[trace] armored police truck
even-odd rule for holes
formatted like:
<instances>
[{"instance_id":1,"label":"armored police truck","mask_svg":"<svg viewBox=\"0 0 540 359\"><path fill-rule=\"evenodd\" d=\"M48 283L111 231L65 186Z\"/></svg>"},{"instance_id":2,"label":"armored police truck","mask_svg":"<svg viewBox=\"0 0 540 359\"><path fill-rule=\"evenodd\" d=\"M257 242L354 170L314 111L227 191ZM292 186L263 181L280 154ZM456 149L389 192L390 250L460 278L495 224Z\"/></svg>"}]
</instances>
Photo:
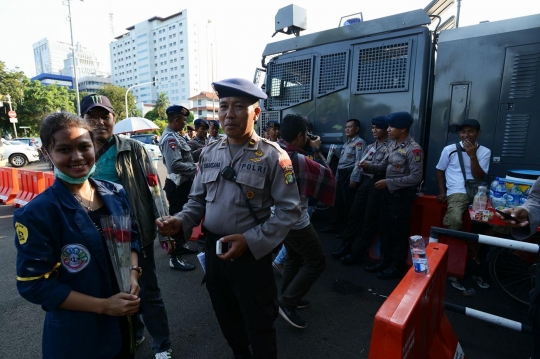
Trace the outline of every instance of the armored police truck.
<instances>
[{"instance_id":1,"label":"armored police truck","mask_svg":"<svg viewBox=\"0 0 540 359\"><path fill-rule=\"evenodd\" d=\"M459 141L458 124L468 118L478 119L483 130L478 142L492 150L489 180L496 176L504 177L508 169L525 169L540 170L540 158L537 145L540 132L540 14L448 30L429 30L432 20L422 9L363 22L353 22L349 25L267 44L262 55L262 66L266 72L264 87L268 97L264 102L259 128L263 128L268 120L280 121L286 114L297 113L306 117L314 124L314 132L321 137L324 151L332 144L342 145L344 138L343 130L347 119L356 117L362 123L360 136L371 141L370 121L373 117L399 111L409 111L415 120L410 133L426 152L425 169L426 193L437 193L435 166L444 146ZM306 23L292 14L289 28L296 36L302 28L297 24Z\"/></svg>"}]
</instances>

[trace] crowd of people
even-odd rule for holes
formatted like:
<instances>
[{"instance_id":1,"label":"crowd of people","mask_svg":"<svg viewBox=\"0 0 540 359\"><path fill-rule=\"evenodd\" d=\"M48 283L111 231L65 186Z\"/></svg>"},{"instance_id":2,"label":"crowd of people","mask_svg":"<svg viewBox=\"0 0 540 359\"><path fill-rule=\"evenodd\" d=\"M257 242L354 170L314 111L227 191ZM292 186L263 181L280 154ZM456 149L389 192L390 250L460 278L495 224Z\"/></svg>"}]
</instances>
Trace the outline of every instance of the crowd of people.
<instances>
[{"instance_id":1,"label":"crowd of people","mask_svg":"<svg viewBox=\"0 0 540 359\"><path fill-rule=\"evenodd\" d=\"M43 343L43 358L69 358L76 349L79 358L133 358L136 346L144 340L144 327L151 336L155 358L171 358L171 335L156 272L154 241L161 240L170 253L169 267L186 272L196 267L182 257L199 252L187 245L193 229L203 223L204 279L217 320L235 358L278 358L274 322L280 314L290 325L302 329L308 325L296 310L311 305L306 295L325 269L326 258L320 238L310 221L315 207L322 204L335 210L324 232L335 232L342 242L331 255L345 265L365 263L365 270L383 280L400 278L405 272L412 207L423 175L424 152L409 134L414 119L408 112L398 112L371 118L372 144L359 137L361 122L354 118L343 121L346 140L335 160L320 153L321 138L313 134L313 125L300 115L289 114L279 121L267 121L261 138L254 129L261 112L259 102L268 96L250 81L234 78L212 83L219 98L218 121L196 119L186 138L183 133L190 110L175 104L166 109L168 123L159 141L167 174L163 188L169 205L160 209L152 189L161 187L160 180L147 171L152 162L142 144L113 134L115 111L107 97L93 94L81 99L82 118L66 113L55 113L44 119L40 132L43 156L53 165L56 183L27 205L15 212L17 259L17 288L24 298L46 309ZM444 224L453 229L461 229L461 214L469 207L464 197L466 179L482 179L488 171L490 151L476 142L481 127L476 120L465 120L459 128L464 166L462 173L455 144L444 148L438 166L439 200L449 202ZM127 293L122 289L107 240L111 229L103 226L103 216L126 215L130 217L129 289ZM538 205L526 205L524 209L514 209L513 216L538 226ZM368 251L377 233L380 240L380 259L367 263ZM278 292L273 267L283 275L282 285Z\"/></svg>"}]
</instances>

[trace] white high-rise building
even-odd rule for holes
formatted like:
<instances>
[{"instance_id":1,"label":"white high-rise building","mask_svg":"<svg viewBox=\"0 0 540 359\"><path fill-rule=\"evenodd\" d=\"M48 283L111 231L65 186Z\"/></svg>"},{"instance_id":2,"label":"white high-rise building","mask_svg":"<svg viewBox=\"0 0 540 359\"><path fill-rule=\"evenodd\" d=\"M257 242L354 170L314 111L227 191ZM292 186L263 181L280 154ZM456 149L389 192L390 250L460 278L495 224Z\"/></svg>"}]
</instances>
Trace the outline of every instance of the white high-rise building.
<instances>
[{"instance_id":1,"label":"white high-rise building","mask_svg":"<svg viewBox=\"0 0 540 359\"><path fill-rule=\"evenodd\" d=\"M99 62L93 51L86 48L77 43L75 46L75 52L77 75L78 79L86 76L109 77L111 72L104 70L103 64ZM73 66L73 53L70 52L64 62L64 66L61 71L62 75L74 77Z\"/></svg>"},{"instance_id":2,"label":"white high-rise building","mask_svg":"<svg viewBox=\"0 0 540 359\"><path fill-rule=\"evenodd\" d=\"M36 76L44 73L61 75L61 71L64 66L64 60L71 51L71 45L63 42L51 40L45 38L33 44L34 58L35 60Z\"/></svg>"},{"instance_id":3,"label":"white high-rise building","mask_svg":"<svg viewBox=\"0 0 540 359\"><path fill-rule=\"evenodd\" d=\"M188 98L210 88L210 84L213 78L213 72L215 53L215 32L209 20L198 21L193 15L188 16L187 9L183 11L164 18L156 16L127 28L128 32L118 37L110 44L112 83L127 88L136 85L153 82L153 78L157 79L157 85L150 84L136 87L131 90L135 96L137 102L155 103L160 92L164 92L171 103L184 105L189 108L190 104Z\"/></svg>"}]
</instances>

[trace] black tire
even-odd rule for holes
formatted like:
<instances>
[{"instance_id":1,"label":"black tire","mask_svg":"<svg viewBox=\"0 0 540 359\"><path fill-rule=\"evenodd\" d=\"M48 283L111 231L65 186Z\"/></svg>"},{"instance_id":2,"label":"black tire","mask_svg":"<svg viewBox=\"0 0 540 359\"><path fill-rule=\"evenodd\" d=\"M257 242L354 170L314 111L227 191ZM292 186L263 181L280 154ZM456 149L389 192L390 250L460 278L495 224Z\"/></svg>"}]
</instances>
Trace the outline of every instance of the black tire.
<instances>
[{"instance_id":1,"label":"black tire","mask_svg":"<svg viewBox=\"0 0 540 359\"><path fill-rule=\"evenodd\" d=\"M25 166L27 163L28 165L28 160L26 156L24 154L16 153L14 154L12 154L9 158L9 162L12 166L17 168Z\"/></svg>"},{"instance_id":2,"label":"black tire","mask_svg":"<svg viewBox=\"0 0 540 359\"><path fill-rule=\"evenodd\" d=\"M491 279L501 290L514 299L524 304L529 304L529 292L535 287L538 273L539 259L539 255L520 251L513 249L501 248L497 248L491 255L489 262L489 270Z\"/></svg>"}]
</instances>

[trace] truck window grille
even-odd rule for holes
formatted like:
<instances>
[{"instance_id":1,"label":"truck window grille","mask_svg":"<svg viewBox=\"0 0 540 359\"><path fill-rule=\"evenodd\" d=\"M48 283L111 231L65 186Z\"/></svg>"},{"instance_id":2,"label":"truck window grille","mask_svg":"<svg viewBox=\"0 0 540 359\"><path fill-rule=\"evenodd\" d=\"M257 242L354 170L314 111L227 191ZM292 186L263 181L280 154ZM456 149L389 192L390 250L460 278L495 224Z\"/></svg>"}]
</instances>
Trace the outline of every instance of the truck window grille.
<instances>
[{"instance_id":1,"label":"truck window grille","mask_svg":"<svg viewBox=\"0 0 540 359\"><path fill-rule=\"evenodd\" d=\"M514 59L513 73L510 90L509 98L513 99L524 98L532 98L534 94L537 74L540 68L540 54L527 54L523 55L519 54L515 54Z\"/></svg>"},{"instance_id":2,"label":"truck window grille","mask_svg":"<svg viewBox=\"0 0 540 359\"><path fill-rule=\"evenodd\" d=\"M268 98L265 102L265 108L270 109L280 109L288 107L311 100L312 84L312 80L313 56L309 56L285 62L272 62L268 64L268 76L267 86L271 86L268 93Z\"/></svg>"},{"instance_id":3,"label":"truck window grille","mask_svg":"<svg viewBox=\"0 0 540 359\"><path fill-rule=\"evenodd\" d=\"M410 50L410 41L408 42L400 42L392 44L385 44L381 46L373 47L360 48L358 52L358 70L356 78L356 94L365 93L408 91L408 85Z\"/></svg>"},{"instance_id":4,"label":"truck window grille","mask_svg":"<svg viewBox=\"0 0 540 359\"><path fill-rule=\"evenodd\" d=\"M503 142L501 155L508 157L524 157L526 154L526 146L528 142L527 138L529 131L529 121L530 117L529 114L509 114L506 118Z\"/></svg>"},{"instance_id":5,"label":"truck window grille","mask_svg":"<svg viewBox=\"0 0 540 359\"><path fill-rule=\"evenodd\" d=\"M317 96L319 97L341 89L346 88L347 84L348 68L348 51L326 55L322 55L320 58L318 91Z\"/></svg>"},{"instance_id":6,"label":"truck window grille","mask_svg":"<svg viewBox=\"0 0 540 359\"><path fill-rule=\"evenodd\" d=\"M280 112L278 111L262 111L258 119L258 135L262 135L263 130L266 126L268 122L272 120L280 122Z\"/></svg>"}]
</instances>

